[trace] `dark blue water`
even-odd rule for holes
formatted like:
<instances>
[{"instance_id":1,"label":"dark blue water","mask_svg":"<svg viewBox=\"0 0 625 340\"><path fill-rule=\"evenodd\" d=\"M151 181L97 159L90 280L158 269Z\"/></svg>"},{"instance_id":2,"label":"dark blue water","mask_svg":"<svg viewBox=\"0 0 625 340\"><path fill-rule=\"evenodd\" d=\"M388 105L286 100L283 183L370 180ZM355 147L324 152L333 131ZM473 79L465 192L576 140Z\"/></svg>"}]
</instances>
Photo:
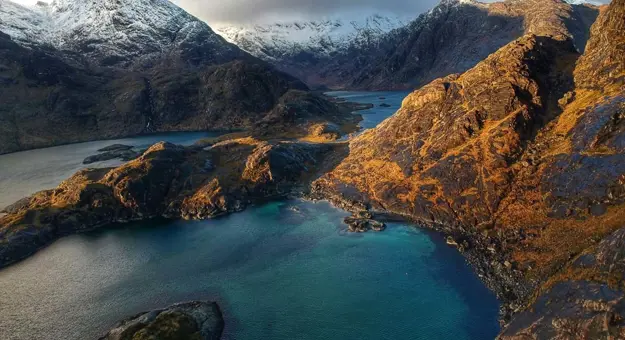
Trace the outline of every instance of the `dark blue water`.
<instances>
[{"instance_id":1,"label":"dark blue water","mask_svg":"<svg viewBox=\"0 0 625 340\"><path fill-rule=\"evenodd\" d=\"M332 96L346 99L347 101L365 104L372 104L375 106L368 110L359 111L357 112L363 116L363 120L359 125L364 129L368 129L376 127L381 122L395 113L401 106L403 99L411 92L407 91L375 92L334 91L332 92L328 92L325 94ZM391 107L382 107L381 104L387 104Z\"/></svg>"},{"instance_id":2,"label":"dark blue water","mask_svg":"<svg viewBox=\"0 0 625 340\"><path fill-rule=\"evenodd\" d=\"M455 250L446 246L442 238L404 224L392 224L384 233L347 234L340 220L347 214L324 203L289 201L268 204L213 221L191 222L147 223L64 238L30 258L0 272L0 339L95 339L121 318L146 310L192 299L214 299L220 303L226 317L226 338L243 340L344 339L376 340L381 339L492 339L498 332L496 299L479 281Z\"/></svg>"}]
</instances>

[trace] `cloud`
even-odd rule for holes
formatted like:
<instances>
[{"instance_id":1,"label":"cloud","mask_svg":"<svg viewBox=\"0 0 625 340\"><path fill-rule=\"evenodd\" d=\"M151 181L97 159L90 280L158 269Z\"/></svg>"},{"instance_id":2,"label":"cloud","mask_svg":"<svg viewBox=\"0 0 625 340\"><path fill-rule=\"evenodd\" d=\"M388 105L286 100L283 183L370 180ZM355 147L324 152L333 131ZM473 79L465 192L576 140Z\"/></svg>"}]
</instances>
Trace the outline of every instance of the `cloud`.
<instances>
[{"instance_id":1,"label":"cloud","mask_svg":"<svg viewBox=\"0 0 625 340\"><path fill-rule=\"evenodd\" d=\"M413 18L435 6L441 0L170 0L192 14L206 21L211 25L228 24L243 24L264 22L289 21L312 18L333 17L346 17L350 19L365 15L376 13L399 16L408 19ZM39 0L12 0L19 3L30 5L34 4ZM592 0L588 2L608 3L610 0ZM575 2L581 2L584 0L571 0ZM490 3L494 0L485 0Z\"/></svg>"},{"instance_id":2,"label":"cloud","mask_svg":"<svg viewBox=\"0 0 625 340\"><path fill-rule=\"evenodd\" d=\"M375 13L381 13L401 16L415 17L419 14L435 6L440 0L323 0L231 0L225 1L203 0L177 0L173 1L193 14L211 23L219 23L223 22L243 24L270 21L291 21L295 19L307 18L334 17L342 14Z\"/></svg>"},{"instance_id":3,"label":"cloud","mask_svg":"<svg viewBox=\"0 0 625 340\"><path fill-rule=\"evenodd\" d=\"M409 19L415 18L420 14L436 6L441 0L224 0L220 1L210 0L172 0L191 13L206 21L211 25L224 23L243 24L263 22L288 21L311 18L334 17L345 17L352 18L375 13L398 16ZM611 0L586 0L591 3L609 3ZM571 0L571 2L584 2L585 0ZM495 0L482 0L486 2L495 2Z\"/></svg>"}]
</instances>

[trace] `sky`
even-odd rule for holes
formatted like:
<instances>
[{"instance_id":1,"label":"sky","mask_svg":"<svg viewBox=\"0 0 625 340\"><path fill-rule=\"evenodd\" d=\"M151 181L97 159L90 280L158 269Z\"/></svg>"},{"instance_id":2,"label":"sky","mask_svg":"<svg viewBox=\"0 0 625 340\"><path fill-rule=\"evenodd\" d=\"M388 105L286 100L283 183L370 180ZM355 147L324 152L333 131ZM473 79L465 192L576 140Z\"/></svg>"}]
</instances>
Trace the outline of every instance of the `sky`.
<instances>
[{"instance_id":1,"label":"sky","mask_svg":"<svg viewBox=\"0 0 625 340\"><path fill-rule=\"evenodd\" d=\"M435 6L441 0L170 0L211 25L242 25L254 23L260 23L285 22L299 20L340 17L350 19L365 16L376 13L392 16L397 16L408 19L416 18L420 14ZM34 4L39 0L12 0L24 4ZM593 0L606 3L610 0Z\"/></svg>"}]
</instances>

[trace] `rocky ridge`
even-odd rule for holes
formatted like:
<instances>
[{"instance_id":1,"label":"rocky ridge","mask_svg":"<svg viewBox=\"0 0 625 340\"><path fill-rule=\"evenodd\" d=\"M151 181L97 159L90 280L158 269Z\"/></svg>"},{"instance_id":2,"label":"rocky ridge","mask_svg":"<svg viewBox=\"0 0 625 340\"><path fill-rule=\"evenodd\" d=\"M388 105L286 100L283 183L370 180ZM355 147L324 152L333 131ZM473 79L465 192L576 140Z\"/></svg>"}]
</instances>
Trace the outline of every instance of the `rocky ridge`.
<instances>
[{"instance_id":1,"label":"rocky ridge","mask_svg":"<svg viewBox=\"0 0 625 340\"><path fill-rule=\"evenodd\" d=\"M438 79L409 95L398 112L379 126L350 141L350 154L331 171L313 184L313 191L320 197L328 197L346 208L367 209L398 215L449 234L454 244L463 244L463 251L478 273L504 303L504 321L522 311L501 336L515 338L551 338L573 334L575 339L602 335L622 336L622 287L615 287L610 276L594 265L569 275L562 271L574 260L624 225L623 150L621 119L624 107L623 71L625 47L622 43L625 1L617 0L603 10L592 29L592 35L583 55L579 55L573 41L565 36L528 34L505 46L465 73ZM619 256L608 256L609 268L620 267ZM564 303L556 305L549 304L551 297ZM603 246L620 244L606 241Z\"/></svg>"},{"instance_id":2,"label":"rocky ridge","mask_svg":"<svg viewBox=\"0 0 625 340\"><path fill-rule=\"evenodd\" d=\"M466 71L503 46L526 34L549 36L571 37L580 51L584 49L589 33L589 29L598 14L598 7L587 4L572 4L563 0L509 0L492 3L486 3L470 0L444 0L436 7L407 24L369 38L351 40L344 48L333 49L332 53L324 53L325 43L313 44L302 52L299 46L279 45L286 50L274 53L274 42L260 33L247 32L242 36L224 33L230 40L259 57L264 58L282 70L304 80L309 86L336 89L360 89L371 90L412 89L424 85L437 78L451 74ZM272 58L265 57L268 50Z\"/></svg>"},{"instance_id":3,"label":"rocky ridge","mask_svg":"<svg viewBox=\"0 0 625 340\"><path fill-rule=\"evenodd\" d=\"M221 141L208 146L183 147L161 142L151 147L140 157L115 169L89 169L78 172L55 189L39 192L5 209L6 215L0 218L0 267L6 266L31 254L62 236L113 224L158 217L192 219L205 219L240 211L250 204L297 194L311 180L315 178L315 173L333 162L332 158L346 152L346 144L316 144L304 142L276 141L268 142L248 137Z\"/></svg>"}]
</instances>

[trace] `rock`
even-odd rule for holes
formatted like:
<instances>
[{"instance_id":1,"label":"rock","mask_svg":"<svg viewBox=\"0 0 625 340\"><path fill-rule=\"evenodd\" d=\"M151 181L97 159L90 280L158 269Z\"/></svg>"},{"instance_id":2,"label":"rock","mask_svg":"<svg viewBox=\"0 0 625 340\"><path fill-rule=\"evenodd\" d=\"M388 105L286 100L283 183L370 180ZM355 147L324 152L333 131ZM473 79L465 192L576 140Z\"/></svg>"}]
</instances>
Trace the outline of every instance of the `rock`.
<instances>
[{"instance_id":1,"label":"rock","mask_svg":"<svg viewBox=\"0 0 625 340\"><path fill-rule=\"evenodd\" d=\"M386 108L388 108L392 106L386 103L383 103L378 106Z\"/></svg>"},{"instance_id":2,"label":"rock","mask_svg":"<svg viewBox=\"0 0 625 340\"><path fill-rule=\"evenodd\" d=\"M135 151L128 149L121 148L114 151L109 151L94 155L88 157L83 160L83 164L87 165L92 163L110 160L117 159L124 161L128 161L136 158L140 156L142 152Z\"/></svg>"},{"instance_id":3,"label":"rock","mask_svg":"<svg viewBox=\"0 0 625 340\"><path fill-rule=\"evenodd\" d=\"M355 218L364 219L372 219L374 218L374 214L371 212L366 210L362 210L354 213L353 215Z\"/></svg>"},{"instance_id":4,"label":"rock","mask_svg":"<svg viewBox=\"0 0 625 340\"><path fill-rule=\"evenodd\" d=\"M571 91L568 91L558 102L558 103L563 110L568 104L569 104L574 101L575 97L575 92Z\"/></svg>"},{"instance_id":5,"label":"rock","mask_svg":"<svg viewBox=\"0 0 625 340\"><path fill-rule=\"evenodd\" d=\"M128 339L141 340L155 339L162 340L176 340L180 339L199 340L220 340L224 327L224 320L219 306L213 302L194 301L192 302L176 304L163 309L142 313L122 321L99 340L124 340Z\"/></svg>"},{"instance_id":6,"label":"rock","mask_svg":"<svg viewBox=\"0 0 625 340\"><path fill-rule=\"evenodd\" d=\"M120 151L122 151L129 150L133 148L133 146L131 146L120 144L114 144L109 146L108 146L98 150L96 151L101 152Z\"/></svg>"},{"instance_id":7,"label":"rock","mask_svg":"<svg viewBox=\"0 0 625 340\"><path fill-rule=\"evenodd\" d=\"M370 231L374 231L378 232L386 229L386 225L384 223L376 221L371 219L365 218L360 218L353 216L344 218L344 223L348 225L348 230L351 232L356 232L361 233Z\"/></svg>"},{"instance_id":8,"label":"rock","mask_svg":"<svg viewBox=\"0 0 625 340\"><path fill-rule=\"evenodd\" d=\"M514 317L508 326L504 328L498 339L621 339L625 338L625 297L622 291L613 290L606 285L583 281L572 281L560 283L538 298L536 303L529 309Z\"/></svg>"},{"instance_id":9,"label":"rock","mask_svg":"<svg viewBox=\"0 0 625 340\"><path fill-rule=\"evenodd\" d=\"M451 246L458 247L459 245L455 239L454 240L453 236L448 236L446 239L446 243Z\"/></svg>"},{"instance_id":10,"label":"rock","mask_svg":"<svg viewBox=\"0 0 625 340\"><path fill-rule=\"evenodd\" d=\"M202 170L205 172L209 172L215 169L215 167L212 161L212 160L208 159L210 160L206 160L205 162Z\"/></svg>"}]
</instances>

